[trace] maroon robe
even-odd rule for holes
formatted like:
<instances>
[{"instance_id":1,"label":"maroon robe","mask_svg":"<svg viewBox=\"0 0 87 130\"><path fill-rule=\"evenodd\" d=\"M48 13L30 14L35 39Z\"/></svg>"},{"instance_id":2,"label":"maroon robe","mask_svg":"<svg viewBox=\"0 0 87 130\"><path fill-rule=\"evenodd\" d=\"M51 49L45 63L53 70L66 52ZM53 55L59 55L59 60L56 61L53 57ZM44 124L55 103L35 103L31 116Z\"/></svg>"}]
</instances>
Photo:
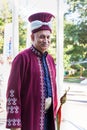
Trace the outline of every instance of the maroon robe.
<instances>
[{"instance_id":1,"label":"maroon robe","mask_svg":"<svg viewBox=\"0 0 87 130\"><path fill-rule=\"evenodd\" d=\"M8 82L7 95L6 93L7 101L6 105L7 111L7 117L6 128L21 128L21 130L44 130L44 124L45 106L45 95L44 90L45 92L44 85L44 75L42 63L41 58L41 53L34 48L32 47L30 48L25 50L17 55L13 61L11 71ZM49 130L55 130L55 120L57 112L56 110L57 108L57 96L56 91L57 93L56 86L56 73L54 61L52 57L48 54L47 55L46 59L50 75L52 90L52 107L51 105L49 116L50 114L50 119Z\"/></svg>"}]
</instances>

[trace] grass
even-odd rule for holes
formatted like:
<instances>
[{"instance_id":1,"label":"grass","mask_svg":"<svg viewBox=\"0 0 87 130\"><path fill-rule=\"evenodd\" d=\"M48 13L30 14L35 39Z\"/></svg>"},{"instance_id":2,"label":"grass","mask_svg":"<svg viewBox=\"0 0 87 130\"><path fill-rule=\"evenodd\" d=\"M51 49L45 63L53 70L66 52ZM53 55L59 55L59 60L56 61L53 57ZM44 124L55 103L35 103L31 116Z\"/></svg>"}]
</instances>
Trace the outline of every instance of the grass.
<instances>
[{"instance_id":1,"label":"grass","mask_svg":"<svg viewBox=\"0 0 87 130\"><path fill-rule=\"evenodd\" d=\"M83 80L79 77L65 77L64 80L65 82L78 83L79 83Z\"/></svg>"}]
</instances>

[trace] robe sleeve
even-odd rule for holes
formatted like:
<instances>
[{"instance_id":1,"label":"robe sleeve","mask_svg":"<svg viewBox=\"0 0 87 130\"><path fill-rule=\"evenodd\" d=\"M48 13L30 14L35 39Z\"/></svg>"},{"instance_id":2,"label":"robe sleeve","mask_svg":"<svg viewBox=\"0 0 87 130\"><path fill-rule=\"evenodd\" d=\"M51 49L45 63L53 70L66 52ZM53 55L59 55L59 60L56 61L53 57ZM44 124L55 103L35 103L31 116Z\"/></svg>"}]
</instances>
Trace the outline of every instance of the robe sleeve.
<instances>
[{"instance_id":1,"label":"robe sleeve","mask_svg":"<svg viewBox=\"0 0 87 130\"><path fill-rule=\"evenodd\" d=\"M10 75L8 80L8 84L6 94L6 105L7 115L6 124L6 128L21 128L21 97L20 99L21 95L20 93L21 91L22 74L22 58L19 54L19 56L17 56L14 60L12 64Z\"/></svg>"}]
</instances>

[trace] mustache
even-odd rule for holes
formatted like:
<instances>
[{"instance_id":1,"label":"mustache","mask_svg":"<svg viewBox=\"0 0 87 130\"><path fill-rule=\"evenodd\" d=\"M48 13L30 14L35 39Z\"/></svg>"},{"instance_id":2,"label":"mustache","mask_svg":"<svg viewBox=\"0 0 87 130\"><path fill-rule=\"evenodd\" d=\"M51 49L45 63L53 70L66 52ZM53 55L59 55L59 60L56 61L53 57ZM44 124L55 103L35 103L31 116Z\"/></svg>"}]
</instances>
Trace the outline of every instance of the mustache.
<instances>
[{"instance_id":1,"label":"mustache","mask_svg":"<svg viewBox=\"0 0 87 130\"><path fill-rule=\"evenodd\" d=\"M49 45L49 42L42 42L41 45Z\"/></svg>"}]
</instances>

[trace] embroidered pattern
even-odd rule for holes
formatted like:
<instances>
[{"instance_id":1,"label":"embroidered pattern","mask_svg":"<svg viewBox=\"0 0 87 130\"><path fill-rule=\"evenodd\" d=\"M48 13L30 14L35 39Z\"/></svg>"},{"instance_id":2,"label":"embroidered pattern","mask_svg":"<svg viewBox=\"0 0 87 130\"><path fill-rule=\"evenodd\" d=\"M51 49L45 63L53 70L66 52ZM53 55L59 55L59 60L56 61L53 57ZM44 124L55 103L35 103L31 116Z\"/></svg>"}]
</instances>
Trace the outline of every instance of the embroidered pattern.
<instances>
[{"instance_id":1,"label":"embroidered pattern","mask_svg":"<svg viewBox=\"0 0 87 130\"><path fill-rule=\"evenodd\" d=\"M42 57L43 54L39 51L32 45L30 49L33 51L31 52L34 52L37 56ZM45 55L49 54L47 53L49 52L45 52Z\"/></svg>"},{"instance_id":2,"label":"embroidered pattern","mask_svg":"<svg viewBox=\"0 0 87 130\"><path fill-rule=\"evenodd\" d=\"M41 87L41 104L40 117L40 130L43 130L44 128L44 122L45 108L45 95L44 90L45 92L44 88L44 84L43 80L44 82L43 77L43 72L41 62L41 60L38 56L37 60L38 58L38 61L40 69L40 75L41 73L40 78L41 83L40 81Z\"/></svg>"},{"instance_id":3,"label":"embroidered pattern","mask_svg":"<svg viewBox=\"0 0 87 130\"><path fill-rule=\"evenodd\" d=\"M7 108L7 112L13 114L11 113L16 113L16 115L19 111L19 107L17 105L17 100L14 96L14 90L12 89L11 88L9 98L7 100L8 107Z\"/></svg>"},{"instance_id":4,"label":"embroidered pattern","mask_svg":"<svg viewBox=\"0 0 87 130\"><path fill-rule=\"evenodd\" d=\"M8 118L7 123L9 127L12 126L20 126L21 124L21 120L19 119L9 119Z\"/></svg>"},{"instance_id":5,"label":"embroidered pattern","mask_svg":"<svg viewBox=\"0 0 87 130\"><path fill-rule=\"evenodd\" d=\"M41 53L35 48L34 47L32 44L31 49L37 56L41 57Z\"/></svg>"},{"instance_id":6,"label":"embroidered pattern","mask_svg":"<svg viewBox=\"0 0 87 130\"><path fill-rule=\"evenodd\" d=\"M52 73L48 60L47 59L48 70L49 68L50 78L51 82L52 90L53 101L54 103L54 92L53 86L53 82L52 78L53 80Z\"/></svg>"},{"instance_id":7,"label":"embroidered pattern","mask_svg":"<svg viewBox=\"0 0 87 130\"><path fill-rule=\"evenodd\" d=\"M12 107L7 107L7 111L10 113L18 113L19 107L17 106L10 106Z\"/></svg>"},{"instance_id":8,"label":"embroidered pattern","mask_svg":"<svg viewBox=\"0 0 87 130\"><path fill-rule=\"evenodd\" d=\"M12 88L9 93L9 96L7 100L7 110L8 114L12 115L10 114L16 114L16 117L19 112L19 106L17 104L17 99L15 97L15 92ZM7 119L7 125L8 127L17 126L21 126L21 118L20 120L17 116L16 120L15 118L11 119L13 118L9 119L11 118Z\"/></svg>"}]
</instances>

